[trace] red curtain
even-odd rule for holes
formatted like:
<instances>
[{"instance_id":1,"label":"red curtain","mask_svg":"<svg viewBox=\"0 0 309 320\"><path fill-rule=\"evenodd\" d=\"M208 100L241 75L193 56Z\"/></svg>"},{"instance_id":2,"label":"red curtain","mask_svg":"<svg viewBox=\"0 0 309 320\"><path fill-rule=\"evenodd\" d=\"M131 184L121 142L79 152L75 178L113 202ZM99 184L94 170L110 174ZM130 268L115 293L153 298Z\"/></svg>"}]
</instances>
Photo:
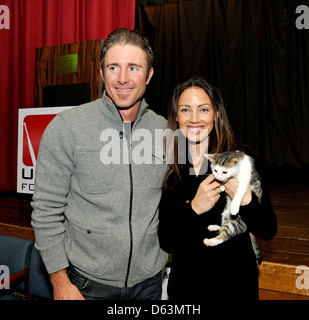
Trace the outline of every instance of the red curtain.
<instances>
[{"instance_id":1,"label":"red curtain","mask_svg":"<svg viewBox=\"0 0 309 320\"><path fill-rule=\"evenodd\" d=\"M5 15L0 9L0 135L1 139L0 168L0 191L16 191L17 149L18 108L31 108L34 104L35 49L38 47L98 39L104 39L114 28L123 27L133 29L135 24L135 0L0 0L0 6L5 5L9 10L9 29L1 28L4 23Z\"/></svg>"}]
</instances>

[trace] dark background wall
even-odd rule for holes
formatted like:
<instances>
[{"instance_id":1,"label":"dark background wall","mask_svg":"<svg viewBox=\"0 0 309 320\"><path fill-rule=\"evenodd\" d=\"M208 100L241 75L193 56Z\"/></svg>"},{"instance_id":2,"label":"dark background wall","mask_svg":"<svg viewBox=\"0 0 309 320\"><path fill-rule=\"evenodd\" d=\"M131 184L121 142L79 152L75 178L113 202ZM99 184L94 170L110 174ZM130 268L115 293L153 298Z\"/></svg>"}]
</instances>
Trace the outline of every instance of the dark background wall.
<instances>
[{"instance_id":1,"label":"dark background wall","mask_svg":"<svg viewBox=\"0 0 309 320\"><path fill-rule=\"evenodd\" d=\"M273 168L298 168L309 169L309 110L308 106L309 90L309 29L299 30L294 23L300 15L295 12L299 5L309 6L309 0L190 0L150 1L142 0L137 2L136 27L148 35L155 51L155 74L147 90L147 100L155 111L166 116L166 107L175 85L191 76L200 75L218 88L223 96L230 121L237 139L242 143L248 145L266 167ZM151 5L157 2L162 4Z\"/></svg>"}]
</instances>

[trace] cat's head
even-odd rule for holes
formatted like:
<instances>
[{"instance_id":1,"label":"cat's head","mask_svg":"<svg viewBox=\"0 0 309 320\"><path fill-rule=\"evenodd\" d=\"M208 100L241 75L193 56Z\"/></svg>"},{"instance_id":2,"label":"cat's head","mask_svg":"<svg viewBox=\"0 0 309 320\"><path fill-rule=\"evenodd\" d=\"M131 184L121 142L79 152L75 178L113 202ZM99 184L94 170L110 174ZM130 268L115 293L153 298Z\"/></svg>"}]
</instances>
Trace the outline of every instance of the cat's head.
<instances>
[{"instance_id":1,"label":"cat's head","mask_svg":"<svg viewBox=\"0 0 309 320\"><path fill-rule=\"evenodd\" d=\"M239 170L239 162L242 158L244 154L241 152L238 151L234 152L229 152L210 154L204 156L211 162L211 166L212 172L216 179L223 182L227 181L228 179L237 175Z\"/></svg>"}]
</instances>

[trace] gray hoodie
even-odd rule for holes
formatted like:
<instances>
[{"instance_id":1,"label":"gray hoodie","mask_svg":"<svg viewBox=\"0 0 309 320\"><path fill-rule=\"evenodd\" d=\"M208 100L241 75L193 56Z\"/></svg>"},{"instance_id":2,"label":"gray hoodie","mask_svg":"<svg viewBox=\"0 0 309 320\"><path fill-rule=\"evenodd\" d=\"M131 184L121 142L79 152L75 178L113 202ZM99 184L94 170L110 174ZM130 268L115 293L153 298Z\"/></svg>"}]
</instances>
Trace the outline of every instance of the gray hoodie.
<instances>
[{"instance_id":1,"label":"gray hoodie","mask_svg":"<svg viewBox=\"0 0 309 320\"><path fill-rule=\"evenodd\" d=\"M167 254L160 249L157 233L158 225L158 207L161 196L162 185L167 169L158 138L166 127L166 120L147 108L147 103L143 100L136 120L133 124L131 142L126 133L131 130L131 126L126 129L119 113L114 104L109 102L104 92L103 98L65 111L56 116L45 130L41 141L37 163L35 188L32 204L32 225L35 232L36 246L40 252L49 274L67 268L70 264L87 277L98 282L117 287L130 287L155 275L163 268L167 260ZM150 158L142 163L148 149ZM149 139L153 139L149 148ZM110 158L112 163L106 164Z\"/></svg>"}]
</instances>

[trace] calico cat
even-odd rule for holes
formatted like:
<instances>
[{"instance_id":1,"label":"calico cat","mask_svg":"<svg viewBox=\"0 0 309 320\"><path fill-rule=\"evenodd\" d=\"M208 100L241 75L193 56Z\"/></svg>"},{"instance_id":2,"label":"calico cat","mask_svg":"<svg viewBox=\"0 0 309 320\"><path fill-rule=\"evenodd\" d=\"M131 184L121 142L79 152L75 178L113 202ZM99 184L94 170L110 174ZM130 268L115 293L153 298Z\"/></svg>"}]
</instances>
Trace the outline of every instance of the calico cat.
<instances>
[{"instance_id":1,"label":"calico cat","mask_svg":"<svg viewBox=\"0 0 309 320\"><path fill-rule=\"evenodd\" d=\"M209 239L204 239L204 244L208 246L215 246L239 234L243 233L248 229L245 223L238 214L241 203L248 189L249 185L258 198L259 202L261 201L262 191L260 178L254 166L254 162L251 157L240 151L228 152L204 156L210 160L213 174L217 180L224 182L233 176L238 182L238 187L235 195L232 201L227 195L227 203L222 214L221 226L211 225L208 228L209 231L217 231L220 233L215 238ZM257 244L255 237L250 233L250 235L252 246L259 264L262 262L262 256ZM224 186L222 186L221 191L225 190Z\"/></svg>"}]
</instances>

